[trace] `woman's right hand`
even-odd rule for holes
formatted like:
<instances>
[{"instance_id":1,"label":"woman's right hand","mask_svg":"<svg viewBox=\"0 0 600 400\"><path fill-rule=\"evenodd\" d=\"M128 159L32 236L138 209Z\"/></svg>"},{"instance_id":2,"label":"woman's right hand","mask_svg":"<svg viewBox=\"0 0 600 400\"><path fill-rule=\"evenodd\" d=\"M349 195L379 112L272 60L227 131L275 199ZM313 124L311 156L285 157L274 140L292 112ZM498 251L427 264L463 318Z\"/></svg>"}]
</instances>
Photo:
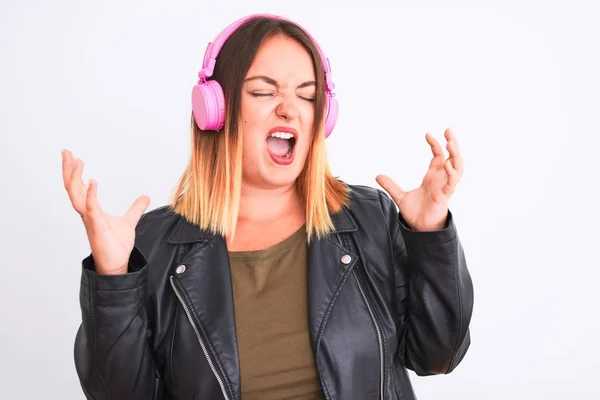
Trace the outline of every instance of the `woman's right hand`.
<instances>
[{"instance_id":1,"label":"woman's right hand","mask_svg":"<svg viewBox=\"0 0 600 400\"><path fill-rule=\"evenodd\" d=\"M128 263L135 241L135 229L138 222L150 203L149 196L141 196L133 203L125 215L121 217L112 216L105 213L97 201L97 182L90 180L89 187L85 185L82 179L83 161L79 159L75 159L70 151L62 150L62 169L63 181L73 207L83 220L94 260L96 273L100 275L115 275L127 273Z\"/></svg>"}]
</instances>

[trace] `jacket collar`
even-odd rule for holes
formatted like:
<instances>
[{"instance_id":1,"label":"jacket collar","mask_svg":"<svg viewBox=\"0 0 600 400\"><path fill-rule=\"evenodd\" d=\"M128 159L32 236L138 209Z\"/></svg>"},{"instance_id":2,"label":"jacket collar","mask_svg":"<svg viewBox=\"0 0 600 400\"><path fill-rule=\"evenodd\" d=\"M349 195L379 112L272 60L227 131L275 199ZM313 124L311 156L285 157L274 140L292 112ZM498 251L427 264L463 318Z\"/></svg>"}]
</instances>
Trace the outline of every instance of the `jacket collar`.
<instances>
[{"instance_id":1,"label":"jacket collar","mask_svg":"<svg viewBox=\"0 0 600 400\"><path fill-rule=\"evenodd\" d=\"M186 244L204 241L215 237L216 235L208 230L204 230L180 217L178 222L176 224L172 233L168 238L168 242L172 244ZM334 234L341 233L353 232L358 229L355 220L347 209L343 208L340 212L332 215L332 219L334 227Z\"/></svg>"}]
</instances>

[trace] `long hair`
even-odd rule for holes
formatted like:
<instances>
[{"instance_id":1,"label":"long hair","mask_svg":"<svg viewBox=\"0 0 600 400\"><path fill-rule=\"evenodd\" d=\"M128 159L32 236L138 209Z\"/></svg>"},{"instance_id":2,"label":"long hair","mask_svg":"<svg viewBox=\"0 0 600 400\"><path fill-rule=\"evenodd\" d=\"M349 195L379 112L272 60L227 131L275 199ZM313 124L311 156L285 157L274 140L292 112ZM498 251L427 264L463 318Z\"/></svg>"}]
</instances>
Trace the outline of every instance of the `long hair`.
<instances>
[{"instance_id":1,"label":"long hair","mask_svg":"<svg viewBox=\"0 0 600 400\"><path fill-rule=\"evenodd\" d=\"M212 79L220 83L224 91L226 113L224 127L220 132L200 130L191 115L192 150L190 160L178 183L172 199L172 205L175 211L188 221L204 229L225 236L234 234L238 216L242 179L242 135L240 122L242 86L246 75L262 43L273 35L284 35L299 42L310 54L314 65L316 80L315 115L313 127L313 140L308 153L305 165L296 182L297 188L305 207L306 227L309 241L313 234L320 238L333 230L332 214L339 212L348 202L348 187L331 175L327 158L324 135L325 101L325 85L324 72L319 52L309 35L297 25L289 21L260 17L246 22L230 36L218 55Z\"/></svg>"}]
</instances>

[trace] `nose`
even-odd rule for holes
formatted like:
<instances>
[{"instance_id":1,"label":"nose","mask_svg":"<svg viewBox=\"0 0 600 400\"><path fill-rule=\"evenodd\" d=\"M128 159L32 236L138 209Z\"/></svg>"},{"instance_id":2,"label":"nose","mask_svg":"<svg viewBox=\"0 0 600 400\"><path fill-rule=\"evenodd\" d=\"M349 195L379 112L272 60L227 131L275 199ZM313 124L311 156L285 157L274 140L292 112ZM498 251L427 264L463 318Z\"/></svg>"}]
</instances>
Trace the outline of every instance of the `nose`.
<instances>
[{"instance_id":1,"label":"nose","mask_svg":"<svg viewBox=\"0 0 600 400\"><path fill-rule=\"evenodd\" d=\"M287 121L295 119L299 116L299 111L293 99L294 96L290 96L293 98L288 98L288 96L282 96L281 102L278 106L276 111L278 116L283 119Z\"/></svg>"}]
</instances>

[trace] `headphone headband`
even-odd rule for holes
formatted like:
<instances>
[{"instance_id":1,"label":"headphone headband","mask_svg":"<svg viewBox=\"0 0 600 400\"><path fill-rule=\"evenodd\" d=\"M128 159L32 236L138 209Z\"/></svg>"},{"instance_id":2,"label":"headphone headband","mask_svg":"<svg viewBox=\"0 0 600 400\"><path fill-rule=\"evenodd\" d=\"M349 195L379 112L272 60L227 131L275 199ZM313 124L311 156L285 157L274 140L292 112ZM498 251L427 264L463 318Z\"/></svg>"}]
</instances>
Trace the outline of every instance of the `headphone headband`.
<instances>
[{"instance_id":1,"label":"headphone headband","mask_svg":"<svg viewBox=\"0 0 600 400\"><path fill-rule=\"evenodd\" d=\"M241 25L250 20L260 17L266 17L279 20L293 22L281 16L269 14L253 14L239 19L235 21L224 29L213 41L208 44L203 60L202 68L198 75L200 80L199 83L203 82L213 74L217 56L226 41ZM331 93L335 86L332 81L331 76L331 69L329 60L325 55L321 47L311 35L304 29L303 30L313 42L319 53L325 74L326 93Z\"/></svg>"}]
</instances>

